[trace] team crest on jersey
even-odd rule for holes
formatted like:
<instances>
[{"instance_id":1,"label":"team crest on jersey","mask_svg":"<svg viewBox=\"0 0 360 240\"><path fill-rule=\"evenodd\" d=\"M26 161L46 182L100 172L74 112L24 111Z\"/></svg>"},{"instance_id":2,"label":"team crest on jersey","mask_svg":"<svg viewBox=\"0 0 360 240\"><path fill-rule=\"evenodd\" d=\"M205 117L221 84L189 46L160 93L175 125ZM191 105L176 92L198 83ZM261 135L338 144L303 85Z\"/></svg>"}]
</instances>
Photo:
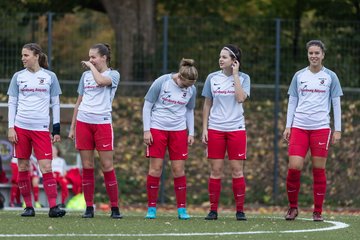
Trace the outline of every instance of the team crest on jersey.
<instances>
[{"instance_id":1,"label":"team crest on jersey","mask_svg":"<svg viewBox=\"0 0 360 240\"><path fill-rule=\"evenodd\" d=\"M320 82L320 85L324 85L326 78L319 78Z\"/></svg>"},{"instance_id":2,"label":"team crest on jersey","mask_svg":"<svg viewBox=\"0 0 360 240\"><path fill-rule=\"evenodd\" d=\"M45 81L45 78L42 78L38 77L39 83L39 85L44 85Z\"/></svg>"},{"instance_id":3,"label":"team crest on jersey","mask_svg":"<svg viewBox=\"0 0 360 240\"><path fill-rule=\"evenodd\" d=\"M186 98L187 94L187 92L184 92L182 98Z\"/></svg>"}]
</instances>

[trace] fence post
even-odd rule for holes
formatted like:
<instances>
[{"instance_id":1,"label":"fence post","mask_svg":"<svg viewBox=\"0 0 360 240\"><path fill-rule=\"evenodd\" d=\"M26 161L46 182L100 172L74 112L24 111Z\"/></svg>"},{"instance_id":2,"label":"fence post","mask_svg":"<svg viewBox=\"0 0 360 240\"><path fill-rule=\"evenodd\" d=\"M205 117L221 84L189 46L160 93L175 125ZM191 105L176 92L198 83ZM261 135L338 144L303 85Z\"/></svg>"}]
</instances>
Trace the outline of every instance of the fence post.
<instances>
[{"instance_id":1,"label":"fence post","mask_svg":"<svg viewBox=\"0 0 360 240\"><path fill-rule=\"evenodd\" d=\"M48 22L48 50L47 54L48 58L48 69L51 70L52 64L51 65L52 61L52 22L53 18L52 18L54 13L50 12L48 12L47 15L48 15L47 20L48 18L47 24Z\"/></svg>"},{"instance_id":2,"label":"fence post","mask_svg":"<svg viewBox=\"0 0 360 240\"><path fill-rule=\"evenodd\" d=\"M163 67L162 71L164 75L165 74L168 72L168 16L164 16L163 21ZM163 168L161 177L160 194L160 202L161 204L165 203L165 180L166 176L165 172L166 164L166 158L164 158L163 164Z\"/></svg>"},{"instance_id":3,"label":"fence post","mask_svg":"<svg viewBox=\"0 0 360 240\"><path fill-rule=\"evenodd\" d=\"M280 43L281 23L281 19L277 18L275 21L276 28L276 32L275 63L275 86L274 119L274 170L273 175L274 173L273 190L273 201L276 205L279 191L278 190L278 179L279 171L278 156L279 150L278 143L279 131L278 126L280 107L279 107L280 85L280 47L281 49Z\"/></svg>"}]
</instances>

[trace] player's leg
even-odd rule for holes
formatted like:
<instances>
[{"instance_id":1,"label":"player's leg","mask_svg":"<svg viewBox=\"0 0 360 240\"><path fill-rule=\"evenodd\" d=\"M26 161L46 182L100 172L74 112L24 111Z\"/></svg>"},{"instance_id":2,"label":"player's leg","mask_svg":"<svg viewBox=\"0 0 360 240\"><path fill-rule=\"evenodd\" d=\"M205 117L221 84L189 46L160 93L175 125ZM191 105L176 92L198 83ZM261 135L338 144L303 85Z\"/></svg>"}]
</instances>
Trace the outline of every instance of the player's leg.
<instances>
[{"instance_id":1,"label":"player's leg","mask_svg":"<svg viewBox=\"0 0 360 240\"><path fill-rule=\"evenodd\" d=\"M185 171L185 161L188 157L188 137L187 130L183 130L181 131L173 131L169 132L169 139L168 143L169 153L169 157L171 161L171 166L172 174L174 178L173 183L174 181L174 189L176 197L178 212L178 218L182 220L186 220L191 218L187 212L186 207L187 187Z\"/></svg>"},{"instance_id":2,"label":"player's leg","mask_svg":"<svg viewBox=\"0 0 360 240\"><path fill-rule=\"evenodd\" d=\"M146 183L148 202L148 209L145 218L150 219L156 219L156 210L158 195L161 173L162 175L163 164L163 160L165 156L166 148L168 144L168 131L165 131L157 129L150 129L153 139L153 143L147 146L146 153L146 157L150 158L149 169L147 177L147 183Z\"/></svg>"},{"instance_id":3,"label":"player's leg","mask_svg":"<svg viewBox=\"0 0 360 240\"><path fill-rule=\"evenodd\" d=\"M298 213L298 196L300 189L300 183L301 171L303 167L305 157L309 148L309 133L308 131L295 128L291 128L291 132L288 151L289 159L288 167L288 171L286 181L287 192L289 204L289 208L285 217L286 220L293 220L297 217Z\"/></svg>"},{"instance_id":4,"label":"player's leg","mask_svg":"<svg viewBox=\"0 0 360 240\"><path fill-rule=\"evenodd\" d=\"M112 125L110 124L97 124L93 127L95 128L94 135L94 139L97 152L98 150L100 161L101 167L104 177L104 181L107 193L110 201L111 207L111 217L115 219L121 219L122 217L119 208L119 197L118 184L113 164L113 145L114 139Z\"/></svg>"},{"instance_id":5,"label":"player's leg","mask_svg":"<svg viewBox=\"0 0 360 240\"><path fill-rule=\"evenodd\" d=\"M30 131L16 127L15 126L15 130L17 134L18 140L17 144L15 144L15 148L14 157L18 158L18 176L17 180L20 192L23 197L26 206L21 216L26 217L31 217L35 216L35 212L32 203L31 191L30 172L30 165L29 161L32 150L31 141L31 135Z\"/></svg>"},{"instance_id":6,"label":"player's leg","mask_svg":"<svg viewBox=\"0 0 360 240\"><path fill-rule=\"evenodd\" d=\"M247 220L244 211L244 204L246 193L246 185L244 175L244 165L246 158L246 150L247 142L246 131L242 130L240 131L235 131L226 133L227 135L227 140L228 154L230 162L230 165L232 173L232 185L233 193L236 204L236 220Z\"/></svg>"},{"instance_id":7,"label":"player's leg","mask_svg":"<svg viewBox=\"0 0 360 240\"><path fill-rule=\"evenodd\" d=\"M312 168L313 176L313 196L314 202L313 221L323 221L322 212L323 203L325 198L326 192L326 172L325 170L329 144L330 143L331 133L330 129L320 129L311 131L310 140L310 146L312 158L312 162L313 170Z\"/></svg>"},{"instance_id":8,"label":"player's leg","mask_svg":"<svg viewBox=\"0 0 360 240\"><path fill-rule=\"evenodd\" d=\"M216 130L208 129L208 138L207 153L207 157L209 161L211 170L210 171L210 176L208 182L208 190L210 205L210 211L204 220L216 220L218 216L218 208L220 196L221 188L221 181L223 173L225 153L226 149L225 133Z\"/></svg>"}]
</instances>

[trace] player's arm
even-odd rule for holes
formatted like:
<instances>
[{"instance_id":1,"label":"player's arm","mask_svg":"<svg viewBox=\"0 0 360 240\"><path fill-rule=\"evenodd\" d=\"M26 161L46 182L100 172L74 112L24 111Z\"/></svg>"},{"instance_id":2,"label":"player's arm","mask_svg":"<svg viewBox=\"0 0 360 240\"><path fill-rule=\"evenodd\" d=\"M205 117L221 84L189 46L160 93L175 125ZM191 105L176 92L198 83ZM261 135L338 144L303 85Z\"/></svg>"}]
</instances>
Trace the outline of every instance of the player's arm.
<instances>
[{"instance_id":1,"label":"player's arm","mask_svg":"<svg viewBox=\"0 0 360 240\"><path fill-rule=\"evenodd\" d=\"M153 141L152 135L150 131L151 123L151 111L153 107L154 103L148 102L150 101L145 100L143 108L143 120L144 138L144 142L146 145L150 145L154 142Z\"/></svg>"},{"instance_id":2,"label":"player's arm","mask_svg":"<svg viewBox=\"0 0 360 240\"><path fill-rule=\"evenodd\" d=\"M53 142L58 142L61 140L60 135L60 102L59 95L51 97L50 101L52 109L53 119L53 128L52 130Z\"/></svg>"},{"instance_id":3,"label":"player's arm","mask_svg":"<svg viewBox=\"0 0 360 240\"><path fill-rule=\"evenodd\" d=\"M8 103L8 138L11 143L17 143L17 141L18 141L16 132L14 128L15 122L16 110L17 112L18 99L17 97L9 96Z\"/></svg>"},{"instance_id":4,"label":"player's arm","mask_svg":"<svg viewBox=\"0 0 360 240\"><path fill-rule=\"evenodd\" d=\"M293 96L289 95L289 99L287 112L287 116L286 127L284 131L283 136L284 140L289 141L290 135L290 131L293 121L295 112L298 102L298 98Z\"/></svg>"},{"instance_id":5,"label":"player's arm","mask_svg":"<svg viewBox=\"0 0 360 240\"><path fill-rule=\"evenodd\" d=\"M107 86L112 85L112 81L111 78L107 77L108 76L103 76L95 67L90 61L82 61L81 63L90 69L93 75L95 81L99 86L104 87L102 86Z\"/></svg>"},{"instance_id":6,"label":"player's arm","mask_svg":"<svg viewBox=\"0 0 360 240\"><path fill-rule=\"evenodd\" d=\"M203 127L202 138L202 142L205 144L207 144L208 140L208 121L210 113L210 111L212 104L212 100L209 98L205 98L203 108L203 112L202 116L203 120Z\"/></svg>"},{"instance_id":7,"label":"player's arm","mask_svg":"<svg viewBox=\"0 0 360 240\"><path fill-rule=\"evenodd\" d=\"M334 97L336 98L332 98L333 111L334 117L334 132L332 138L332 143L334 143L338 142L341 138L341 102L340 97Z\"/></svg>"},{"instance_id":8,"label":"player's arm","mask_svg":"<svg viewBox=\"0 0 360 240\"><path fill-rule=\"evenodd\" d=\"M75 135L76 121L79 106L82 101L83 96L81 95L79 95L77 99L76 103L74 107L74 111L73 113L72 120L69 133L68 137L74 140Z\"/></svg>"},{"instance_id":9,"label":"player's arm","mask_svg":"<svg viewBox=\"0 0 360 240\"><path fill-rule=\"evenodd\" d=\"M244 102L246 100L247 96L247 95L242 86L240 81L239 72L240 63L238 61L234 61L233 66L234 87L235 91L235 97L237 102L240 103Z\"/></svg>"}]
</instances>

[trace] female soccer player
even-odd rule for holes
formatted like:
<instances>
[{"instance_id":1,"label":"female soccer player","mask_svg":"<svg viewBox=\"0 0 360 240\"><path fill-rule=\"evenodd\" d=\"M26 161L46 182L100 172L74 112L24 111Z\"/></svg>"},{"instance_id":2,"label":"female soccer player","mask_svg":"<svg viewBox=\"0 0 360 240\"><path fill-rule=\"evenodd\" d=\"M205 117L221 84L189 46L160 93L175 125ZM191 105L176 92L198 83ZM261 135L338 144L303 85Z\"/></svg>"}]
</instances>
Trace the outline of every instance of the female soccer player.
<instances>
[{"instance_id":1,"label":"female soccer player","mask_svg":"<svg viewBox=\"0 0 360 240\"><path fill-rule=\"evenodd\" d=\"M108 44L98 43L91 47L89 51L89 61L81 61L82 65L90 69L83 73L79 83L78 90L79 96L75 105L69 136L70 138L75 139L75 146L80 152L83 169L83 176L82 183L84 195L87 207L85 213L81 216L84 218L94 218L94 192L95 188L94 167L94 148L98 151L106 188L111 204L111 217L117 219L123 218L119 210L118 185L116 175L113 166L113 144L112 111L112 102L120 80L120 76L119 72L110 68L110 59L111 61L110 47Z\"/></svg>"},{"instance_id":2,"label":"female soccer player","mask_svg":"<svg viewBox=\"0 0 360 240\"><path fill-rule=\"evenodd\" d=\"M243 208L246 188L243 170L246 157L246 146L247 142L245 126L243 103L250 94L250 78L247 74L240 72L242 53L237 46L229 44L224 46L221 50L219 60L220 71L214 72L208 75L202 93L205 98L203 109L203 130L202 139L203 143L207 145L207 154L211 167L210 177L208 183L208 187L210 203L210 211L204 220L216 220L218 216L218 206L221 189L221 180L223 172L225 153L227 151L232 174L232 184L233 192L236 204L236 220L247 220Z\"/></svg>"},{"instance_id":3,"label":"female soccer player","mask_svg":"<svg viewBox=\"0 0 360 240\"><path fill-rule=\"evenodd\" d=\"M325 46L321 40L311 40L306 44L309 66L295 73L288 91L289 97L286 127L282 137L289 142L288 152L289 156L288 172L286 181L288 198L290 207L285 217L286 220L294 220L298 214L298 195L300 188L300 179L305 157L310 148L313 171L313 190L314 204L313 221L323 221L322 212L322 208L326 190L326 176L325 171L326 161L328 153L329 143L337 143L341 138L341 109L340 98L343 94L338 77L334 72L324 67L322 63L325 55ZM331 134L329 113L331 102L333 106L335 131Z\"/></svg>"},{"instance_id":4,"label":"female soccer player","mask_svg":"<svg viewBox=\"0 0 360 240\"><path fill-rule=\"evenodd\" d=\"M56 74L46 69L48 67L47 58L38 44L34 43L28 43L23 46L22 51L22 61L25 69L15 73L10 83L8 91L9 98L8 103L9 112L8 117L8 122L9 128L8 135L9 141L13 143L15 147L14 157L18 158L18 165L19 169L18 178L18 186L26 204L25 212L20 215L24 217L32 217L36 215L32 204L31 193L31 185L29 175L30 164L29 159L33 149L43 175L43 183L45 192L47 196L50 208L49 213L49 217L62 217L67 213L56 205L56 199L57 195L56 182L53 176L51 164L52 156L51 143L60 141L60 110L59 95L61 91L59 83ZM53 119L53 139L51 139L49 131L49 109L52 105Z\"/></svg>"},{"instance_id":5,"label":"female soccer player","mask_svg":"<svg viewBox=\"0 0 360 240\"><path fill-rule=\"evenodd\" d=\"M194 111L196 95L196 89L194 85L198 77L198 72L194 65L194 60L190 59L182 59L180 63L180 67L178 72L164 75L155 80L146 94L143 109L144 142L147 146L146 156L151 159L147 179L148 210L145 219L156 219L156 208L160 178L162 172L164 156L167 148L169 152L169 157L171 161L171 167L174 178L174 187L176 196L179 219L185 220L190 218L186 210L186 190L185 161L188 157L188 144L192 145L194 141Z\"/></svg>"}]
</instances>

